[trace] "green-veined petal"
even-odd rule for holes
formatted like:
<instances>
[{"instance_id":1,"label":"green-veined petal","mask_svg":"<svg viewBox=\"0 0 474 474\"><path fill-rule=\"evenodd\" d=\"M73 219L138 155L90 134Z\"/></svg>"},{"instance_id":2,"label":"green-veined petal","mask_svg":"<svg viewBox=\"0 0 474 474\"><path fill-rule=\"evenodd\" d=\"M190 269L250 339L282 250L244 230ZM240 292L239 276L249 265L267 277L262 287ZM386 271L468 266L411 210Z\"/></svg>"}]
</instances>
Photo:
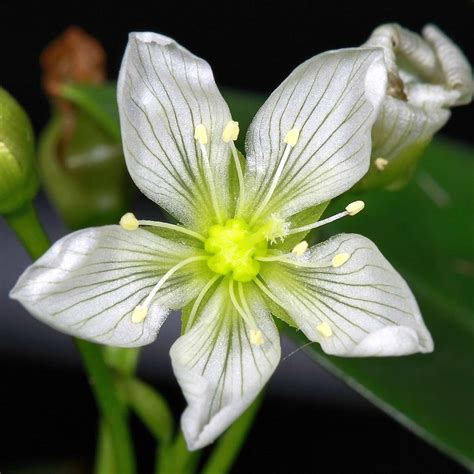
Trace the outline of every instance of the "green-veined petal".
<instances>
[{"instance_id":1,"label":"green-veined petal","mask_svg":"<svg viewBox=\"0 0 474 474\"><path fill-rule=\"evenodd\" d=\"M433 351L433 343L430 335L424 324L415 299L403 278L398 274L369 239L355 234L340 234L312 248L303 257L293 258L296 263L265 263L260 274L270 290L309 339L320 343L324 351L330 354L352 357L373 356L391 356Z\"/></svg>"},{"instance_id":2,"label":"green-veined petal","mask_svg":"<svg viewBox=\"0 0 474 474\"><path fill-rule=\"evenodd\" d=\"M186 334L180 337L172 347L170 353L175 374L183 390L188 406L182 416L182 427L189 449L198 449L211 443L246 409L259 393L273 372L280 358L280 345L278 333L273 321L257 291L247 283L244 292L249 307L263 336L265 342L260 347L250 343L249 329L232 305L228 292L228 279L224 279L200 311L199 319Z\"/></svg>"},{"instance_id":3,"label":"green-veined petal","mask_svg":"<svg viewBox=\"0 0 474 474\"><path fill-rule=\"evenodd\" d=\"M247 158L246 182L247 196L242 208L244 216L253 217L256 211L259 218L276 211L285 217L340 195L360 179L368 170L371 145L371 130L386 89L386 72L381 49L358 48L323 53L303 63L281 84L260 109L249 128L246 144ZM293 147L285 143L285 138L290 130L297 130L292 138L296 141Z\"/></svg>"},{"instance_id":4,"label":"green-veined petal","mask_svg":"<svg viewBox=\"0 0 474 474\"><path fill-rule=\"evenodd\" d=\"M142 192L173 215L184 224L201 229L216 221L216 212L212 198L224 218L229 199L227 180L230 155L229 145L224 143L221 133L230 119L230 112L215 83L210 66L203 60L195 56L168 37L153 33L131 33L122 64L118 84L118 98L124 151L128 168L133 179ZM204 147L208 154L209 164L194 136L196 126L203 124L207 133L207 143Z\"/></svg>"},{"instance_id":5,"label":"green-veined petal","mask_svg":"<svg viewBox=\"0 0 474 474\"><path fill-rule=\"evenodd\" d=\"M392 189L396 189L406 183L416 168L416 164L435 133L445 125L451 114L450 110L439 107L421 107L388 95L385 99L372 131L372 160L374 164L357 186L368 188L375 186L388 186ZM376 160L381 158L387 161L387 167L382 171L376 167Z\"/></svg>"},{"instance_id":6,"label":"green-veined petal","mask_svg":"<svg viewBox=\"0 0 474 474\"><path fill-rule=\"evenodd\" d=\"M184 267L169 278L152 303L145 319L139 323L132 322L132 312L137 305L141 304L162 276L170 269L185 258L197 255L196 249L166 239L142 229L127 231L118 226L107 226L77 231L59 240L37 261L26 269L9 296L18 300L37 318L60 331L85 339L114 346L131 347L144 345L153 341L166 317L170 308L177 309L183 306L198 293L209 272L204 261L196 262Z\"/></svg>"}]
</instances>

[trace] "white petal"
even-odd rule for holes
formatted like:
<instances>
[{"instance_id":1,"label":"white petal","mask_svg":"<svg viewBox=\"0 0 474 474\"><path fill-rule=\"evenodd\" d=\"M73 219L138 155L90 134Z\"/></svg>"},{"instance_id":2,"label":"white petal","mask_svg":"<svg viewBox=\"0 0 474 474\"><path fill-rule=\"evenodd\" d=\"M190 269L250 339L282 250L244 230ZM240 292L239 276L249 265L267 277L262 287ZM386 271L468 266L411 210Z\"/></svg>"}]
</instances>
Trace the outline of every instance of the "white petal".
<instances>
[{"instance_id":1,"label":"white petal","mask_svg":"<svg viewBox=\"0 0 474 474\"><path fill-rule=\"evenodd\" d=\"M420 75L426 78L437 79L441 79L441 72L439 69L439 64L434 50L426 41L417 34L394 23L389 24L384 24L376 28L371 34L370 38L364 43L363 47L383 47L385 59L389 72L397 77L400 75L398 60L398 56L402 56L405 62L409 63L417 71L411 71L412 74Z\"/></svg>"},{"instance_id":2,"label":"white petal","mask_svg":"<svg viewBox=\"0 0 474 474\"><path fill-rule=\"evenodd\" d=\"M250 217L267 194L287 146L284 142L287 133L295 127L299 132L299 138L290 152L282 174L264 214L278 212L284 217L337 196L348 189L362 177L368 170L371 144L370 132L386 89L386 70L381 49L366 49L361 48L325 52L303 63L282 83L259 110L248 131L246 146L248 165L246 176L249 193L244 210Z\"/></svg>"},{"instance_id":3,"label":"white petal","mask_svg":"<svg viewBox=\"0 0 474 474\"><path fill-rule=\"evenodd\" d=\"M143 301L163 274L177 263L189 256L195 255L195 249L170 241L144 230L127 231L118 226L107 226L77 231L59 240L38 260L26 269L9 295L21 302L30 313L47 324L65 333L85 339L114 346L133 347L145 345L154 340L168 313L168 308L180 308L196 295L207 275L207 270L202 262L189 265L176 273L169 279L151 305L147 316L142 323L133 323L131 317L134 308Z\"/></svg>"},{"instance_id":4,"label":"white petal","mask_svg":"<svg viewBox=\"0 0 474 474\"><path fill-rule=\"evenodd\" d=\"M397 273L372 242L364 237L354 234L342 234L312 248L305 258L296 259L301 266L284 263L262 265L261 275L270 289L278 298L284 308L310 340L319 342L326 353L349 357L372 356L391 356L433 351L433 343L430 335L424 324L415 299L403 278ZM333 262L335 255L341 256Z\"/></svg>"},{"instance_id":5,"label":"white petal","mask_svg":"<svg viewBox=\"0 0 474 474\"><path fill-rule=\"evenodd\" d=\"M447 88L457 91L459 94L457 100L451 105L461 105L470 103L473 95L474 85L471 67L467 59L457 45L456 45L440 30L434 25L427 25L423 30L423 36L432 46L435 51L443 72L445 81Z\"/></svg>"},{"instance_id":6,"label":"white petal","mask_svg":"<svg viewBox=\"0 0 474 474\"><path fill-rule=\"evenodd\" d=\"M389 161L399 157L402 152L413 146L428 144L435 133L444 126L450 116L450 111L443 108L422 108L401 100L387 96L373 128L373 154L374 158L381 157Z\"/></svg>"},{"instance_id":7,"label":"white petal","mask_svg":"<svg viewBox=\"0 0 474 474\"><path fill-rule=\"evenodd\" d=\"M170 350L173 368L188 404L181 421L182 427L189 449L193 450L201 448L213 442L251 403L261 390L273 372L280 358L280 346L278 333L271 317L254 289L246 288L245 293L252 312L265 340L264 344L260 346L252 345L249 341L249 329L234 309L228 295L228 285L226 280L218 288L201 311L201 317L191 330L177 340Z\"/></svg>"},{"instance_id":8,"label":"white petal","mask_svg":"<svg viewBox=\"0 0 474 474\"><path fill-rule=\"evenodd\" d=\"M218 203L223 213L229 198L227 181L230 151L222 139L223 130L230 119L230 112L216 86L210 66L203 60L195 56L168 37L152 33L131 33L120 72L118 86L118 99L125 156L130 174L142 192L176 217L180 221L196 228L205 228L215 217L210 200L210 182L199 145L194 138L195 128L200 124L204 125L208 139L207 148Z\"/></svg>"}]
</instances>

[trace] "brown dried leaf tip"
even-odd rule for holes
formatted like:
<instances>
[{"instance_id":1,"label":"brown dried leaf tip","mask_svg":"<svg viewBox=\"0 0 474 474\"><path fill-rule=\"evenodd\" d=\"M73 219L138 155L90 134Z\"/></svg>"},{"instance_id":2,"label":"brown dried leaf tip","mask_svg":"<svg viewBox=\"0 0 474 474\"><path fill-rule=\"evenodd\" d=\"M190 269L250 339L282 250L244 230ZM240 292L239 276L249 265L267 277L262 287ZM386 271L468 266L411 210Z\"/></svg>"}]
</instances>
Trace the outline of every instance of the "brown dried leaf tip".
<instances>
[{"instance_id":1,"label":"brown dried leaf tip","mask_svg":"<svg viewBox=\"0 0 474 474\"><path fill-rule=\"evenodd\" d=\"M61 87L64 83L69 81L86 83L99 84L104 82L106 78L106 54L102 45L93 37L77 26L70 26L58 37L51 42L43 51L40 57L40 61L43 71L42 83L46 94L51 97L57 98Z\"/></svg>"}]
</instances>

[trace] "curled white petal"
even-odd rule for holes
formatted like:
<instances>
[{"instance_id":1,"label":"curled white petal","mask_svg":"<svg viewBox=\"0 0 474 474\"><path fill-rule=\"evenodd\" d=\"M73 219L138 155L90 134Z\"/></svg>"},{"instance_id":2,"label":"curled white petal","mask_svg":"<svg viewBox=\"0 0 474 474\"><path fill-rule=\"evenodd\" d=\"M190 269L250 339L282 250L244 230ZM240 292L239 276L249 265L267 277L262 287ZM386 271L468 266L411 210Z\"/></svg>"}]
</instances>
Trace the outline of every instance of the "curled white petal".
<instances>
[{"instance_id":1,"label":"curled white petal","mask_svg":"<svg viewBox=\"0 0 474 474\"><path fill-rule=\"evenodd\" d=\"M458 46L452 41L438 28L434 25L426 25L423 30L423 36L432 46L435 51L443 73L444 79L448 88L459 92L458 98L452 105L461 105L470 103L472 99L474 87L472 72L469 62Z\"/></svg>"},{"instance_id":2,"label":"curled white petal","mask_svg":"<svg viewBox=\"0 0 474 474\"><path fill-rule=\"evenodd\" d=\"M425 26L422 37L396 24L385 24L375 29L364 47L382 47L389 74L387 94L373 130L373 145L372 156L374 160L380 157L388 161L398 160L397 169L390 165L382 175L374 167L364 180L365 187L370 186L371 182L382 184L406 178L403 174L408 175L423 150L437 131L442 128L449 118L451 107L471 102L474 87L471 66L459 48L443 33L433 25Z\"/></svg>"}]
</instances>

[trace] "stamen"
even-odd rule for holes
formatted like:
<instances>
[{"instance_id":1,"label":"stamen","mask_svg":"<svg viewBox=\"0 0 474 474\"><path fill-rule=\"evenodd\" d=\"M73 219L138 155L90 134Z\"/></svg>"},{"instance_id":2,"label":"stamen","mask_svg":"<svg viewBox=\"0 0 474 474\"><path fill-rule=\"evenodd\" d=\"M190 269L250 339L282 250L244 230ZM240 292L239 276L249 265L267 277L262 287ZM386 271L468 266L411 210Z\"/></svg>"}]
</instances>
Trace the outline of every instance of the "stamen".
<instances>
[{"instance_id":1,"label":"stamen","mask_svg":"<svg viewBox=\"0 0 474 474\"><path fill-rule=\"evenodd\" d=\"M270 299L275 303L283 308L285 307L284 303L281 302L266 286L263 281L262 282L259 278L255 278L253 281L261 290Z\"/></svg>"},{"instance_id":2,"label":"stamen","mask_svg":"<svg viewBox=\"0 0 474 474\"><path fill-rule=\"evenodd\" d=\"M331 261L331 264L333 268L337 268L341 266L347 262L350 258L352 256L348 253L339 253L334 256Z\"/></svg>"},{"instance_id":3,"label":"stamen","mask_svg":"<svg viewBox=\"0 0 474 474\"><path fill-rule=\"evenodd\" d=\"M355 201L349 204L345 209L350 216L353 216L357 214L362 211L365 207L365 205L364 201L358 200L360 201Z\"/></svg>"},{"instance_id":4,"label":"stamen","mask_svg":"<svg viewBox=\"0 0 474 474\"><path fill-rule=\"evenodd\" d=\"M221 275L215 275L202 289L194 303L188 318L184 331L186 333L192 326L198 310L201 303L204 297L209 290L214 284Z\"/></svg>"},{"instance_id":5,"label":"stamen","mask_svg":"<svg viewBox=\"0 0 474 474\"><path fill-rule=\"evenodd\" d=\"M260 346L264 344L265 340L263 336L263 333L259 330L257 330L251 329L249 333L250 337L250 343L256 346Z\"/></svg>"},{"instance_id":6,"label":"stamen","mask_svg":"<svg viewBox=\"0 0 474 474\"><path fill-rule=\"evenodd\" d=\"M323 322L316 327L316 330L326 338L328 338L332 336L333 334L332 330L328 323L324 322Z\"/></svg>"},{"instance_id":7,"label":"stamen","mask_svg":"<svg viewBox=\"0 0 474 474\"><path fill-rule=\"evenodd\" d=\"M132 315L132 322L135 323L139 323L143 321L146 317L148 313L148 308L145 307L141 305L137 305L134 309Z\"/></svg>"},{"instance_id":8,"label":"stamen","mask_svg":"<svg viewBox=\"0 0 474 474\"><path fill-rule=\"evenodd\" d=\"M389 161L381 157L377 158L376 158L374 162L375 166L379 171L383 171L387 165L388 165Z\"/></svg>"},{"instance_id":9,"label":"stamen","mask_svg":"<svg viewBox=\"0 0 474 474\"><path fill-rule=\"evenodd\" d=\"M243 199L242 199L244 192L244 180L243 173L240 161L237 150L233 141L237 140L239 133L239 123L231 120L227 124L224 129L222 136L223 141L229 144L232 154L238 177L239 185L239 197L235 214L238 215Z\"/></svg>"},{"instance_id":10,"label":"stamen","mask_svg":"<svg viewBox=\"0 0 474 474\"><path fill-rule=\"evenodd\" d=\"M247 314L238 302L235 295L234 286L234 281L231 277L229 280L229 293L232 303L234 307L247 325L253 330L258 331L258 327L254 319L251 314Z\"/></svg>"},{"instance_id":11,"label":"stamen","mask_svg":"<svg viewBox=\"0 0 474 474\"><path fill-rule=\"evenodd\" d=\"M244 179L242 167L240 161L237 150L233 141L231 141L230 144L232 154L237 172L239 184L239 197L236 211L235 215L239 215L240 207L243 202L243 197L245 192L244 183Z\"/></svg>"},{"instance_id":12,"label":"stamen","mask_svg":"<svg viewBox=\"0 0 474 474\"><path fill-rule=\"evenodd\" d=\"M294 147L299 139L300 129L299 129L295 127L288 132L287 133L284 138L284 142L292 147Z\"/></svg>"},{"instance_id":13,"label":"stamen","mask_svg":"<svg viewBox=\"0 0 474 474\"><path fill-rule=\"evenodd\" d=\"M162 222L158 221L146 220L140 220L136 222L138 222L140 226L148 226L167 229L173 230L193 237L203 242L206 240L204 236L196 232L181 226Z\"/></svg>"},{"instance_id":14,"label":"stamen","mask_svg":"<svg viewBox=\"0 0 474 474\"><path fill-rule=\"evenodd\" d=\"M132 314L132 321L137 323L143 321L147 315L150 304L152 300L156 294L171 276L177 271L183 267L189 264L194 262L208 259L208 256L193 256L195 257L190 257L178 263L162 276L158 282L153 288L143 303L143 304L136 306Z\"/></svg>"},{"instance_id":15,"label":"stamen","mask_svg":"<svg viewBox=\"0 0 474 474\"><path fill-rule=\"evenodd\" d=\"M205 126L202 124L198 124L195 128L194 137L201 145L205 145L208 143L207 132Z\"/></svg>"},{"instance_id":16,"label":"stamen","mask_svg":"<svg viewBox=\"0 0 474 474\"><path fill-rule=\"evenodd\" d=\"M135 230L139 227L139 223L134 214L130 212L128 212L122 216L119 223L122 228L126 230Z\"/></svg>"},{"instance_id":17,"label":"stamen","mask_svg":"<svg viewBox=\"0 0 474 474\"><path fill-rule=\"evenodd\" d=\"M290 253L275 255L264 257L255 257L255 260L262 262L278 262L293 265L297 267L310 268L326 268L328 265L321 265L308 261L302 261L292 258L294 254Z\"/></svg>"},{"instance_id":18,"label":"stamen","mask_svg":"<svg viewBox=\"0 0 474 474\"><path fill-rule=\"evenodd\" d=\"M308 225L288 230L288 234L294 234L302 232L306 232L313 229L317 228L346 216L353 216L355 215L364 209L365 205L364 201L355 201L347 206L344 211L339 213L335 215Z\"/></svg>"},{"instance_id":19,"label":"stamen","mask_svg":"<svg viewBox=\"0 0 474 474\"><path fill-rule=\"evenodd\" d=\"M194 137L199 143L207 177L209 184L211 196L211 199L218 222L221 223L223 222L219 206L218 204L216 191L215 189L214 176L211 169L209 157L207 150L205 146L208 142L206 127L202 124L198 124L195 129Z\"/></svg>"},{"instance_id":20,"label":"stamen","mask_svg":"<svg viewBox=\"0 0 474 474\"><path fill-rule=\"evenodd\" d=\"M292 254L296 256L301 256L305 253L308 248L308 242L304 240L303 241L297 244L292 250Z\"/></svg>"},{"instance_id":21,"label":"stamen","mask_svg":"<svg viewBox=\"0 0 474 474\"><path fill-rule=\"evenodd\" d=\"M265 339L262 332L258 329L251 329L249 333L250 337L250 341L252 345L260 346L265 343ZM252 315L252 313L247 301L245 295L243 288L243 284L240 282L238 283L239 293L240 299L241 299L244 311L252 318L256 326L257 325Z\"/></svg>"},{"instance_id":22,"label":"stamen","mask_svg":"<svg viewBox=\"0 0 474 474\"><path fill-rule=\"evenodd\" d=\"M300 130L294 126L285 136L284 141L287 145L282 156L270 187L265 197L255 213L253 218L250 223L251 226L259 216L262 211L266 206L270 200L277 186L290 153L292 149L296 144L299 138Z\"/></svg>"},{"instance_id":23,"label":"stamen","mask_svg":"<svg viewBox=\"0 0 474 474\"><path fill-rule=\"evenodd\" d=\"M224 129L222 136L223 141L226 143L237 140L239 133L239 123L231 120L227 124Z\"/></svg>"},{"instance_id":24,"label":"stamen","mask_svg":"<svg viewBox=\"0 0 474 474\"><path fill-rule=\"evenodd\" d=\"M196 232L177 225L162 222L158 221L146 220L137 220L133 213L130 212L123 215L119 223L121 227L127 230L136 230L140 226L149 226L173 230L193 237L205 243L205 237L200 234Z\"/></svg>"}]
</instances>

